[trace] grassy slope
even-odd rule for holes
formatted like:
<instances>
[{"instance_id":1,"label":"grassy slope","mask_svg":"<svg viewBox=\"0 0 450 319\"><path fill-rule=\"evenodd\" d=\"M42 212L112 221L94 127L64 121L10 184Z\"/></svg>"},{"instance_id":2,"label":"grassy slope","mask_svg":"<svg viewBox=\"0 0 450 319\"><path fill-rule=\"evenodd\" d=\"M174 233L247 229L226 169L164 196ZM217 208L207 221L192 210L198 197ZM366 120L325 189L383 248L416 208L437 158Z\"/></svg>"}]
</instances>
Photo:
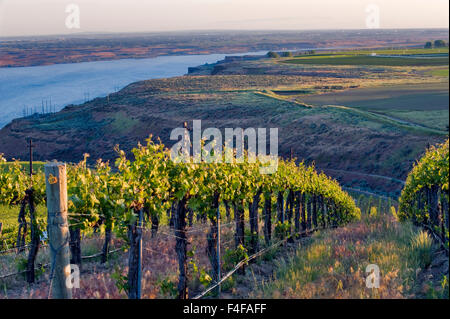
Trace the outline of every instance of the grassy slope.
<instances>
[{"instance_id":1,"label":"grassy slope","mask_svg":"<svg viewBox=\"0 0 450 319\"><path fill-rule=\"evenodd\" d=\"M429 248L425 245L413 245L414 239L422 235L421 231L410 224L401 224L395 221L392 215L382 214L370 217L366 214L361 220L339 229L323 231L315 234L292 254L282 259L277 259L274 266L275 272L274 277L265 282L258 281L255 288L248 296L252 298L401 298L427 297L438 298L448 297L448 282L446 288L447 293L440 287L444 280L444 273L439 273L434 282L419 275L424 268L428 268L433 258L441 257L434 248ZM380 268L381 277L379 289L368 289L365 285L366 275L365 271L368 264L377 264Z\"/></svg>"}]
</instances>

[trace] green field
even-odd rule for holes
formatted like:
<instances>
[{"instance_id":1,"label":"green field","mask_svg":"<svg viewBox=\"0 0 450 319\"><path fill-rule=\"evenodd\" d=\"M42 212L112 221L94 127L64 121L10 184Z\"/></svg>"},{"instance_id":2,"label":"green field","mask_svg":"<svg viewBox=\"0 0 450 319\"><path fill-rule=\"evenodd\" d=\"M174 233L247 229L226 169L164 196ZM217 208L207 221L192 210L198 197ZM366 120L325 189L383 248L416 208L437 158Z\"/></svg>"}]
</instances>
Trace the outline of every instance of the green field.
<instances>
[{"instance_id":1,"label":"green field","mask_svg":"<svg viewBox=\"0 0 450 319\"><path fill-rule=\"evenodd\" d=\"M381 86L349 90L324 94L319 94L303 96L299 99L305 103L319 106L326 105L340 105L384 115L397 119L409 122L431 128L446 131L449 119L449 101L448 82L441 83Z\"/></svg>"},{"instance_id":2,"label":"green field","mask_svg":"<svg viewBox=\"0 0 450 319\"><path fill-rule=\"evenodd\" d=\"M16 206L0 205L0 222L4 224L3 225L4 229L10 227L17 227L18 223L17 219L19 214L20 208L19 206L15 205ZM43 217L45 216L45 212L46 210L44 206L37 206L37 211L38 217Z\"/></svg>"},{"instance_id":3,"label":"green field","mask_svg":"<svg viewBox=\"0 0 450 319\"><path fill-rule=\"evenodd\" d=\"M282 61L283 63L296 64L338 65L360 65L383 66L437 66L448 65L448 48L442 48L438 49L385 49L363 50L329 51L317 54L296 56L295 58ZM376 57L371 55L376 53Z\"/></svg>"},{"instance_id":4,"label":"green field","mask_svg":"<svg viewBox=\"0 0 450 319\"><path fill-rule=\"evenodd\" d=\"M349 55L327 55L323 56L312 56L300 57L284 61L282 63L301 64L333 65L359 65L382 66L437 66L448 65L449 61L448 57L423 58L401 57L391 57L371 56Z\"/></svg>"},{"instance_id":5,"label":"green field","mask_svg":"<svg viewBox=\"0 0 450 319\"><path fill-rule=\"evenodd\" d=\"M427 73L428 74L432 76L443 77L449 77L449 71L448 67L444 69L438 69L432 70Z\"/></svg>"},{"instance_id":6,"label":"green field","mask_svg":"<svg viewBox=\"0 0 450 319\"><path fill-rule=\"evenodd\" d=\"M378 55L398 55L402 56L407 55L419 55L442 54L449 54L449 48L447 47L445 48L438 48L428 49L420 48L410 49L406 48L402 49L375 49L371 50L367 49L359 50L334 51L326 52L326 54L347 55L369 55L375 53ZM314 56L318 56L321 54L314 54Z\"/></svg>"},{"instance_id":7,"label":"green field","mask_svg":"<svg viewBox=\"0 0 450 319\"><path fill-rule=\"evenodd\" d=\"M45 162L38 161L34 161L33 164L33 171L42 170L45 163ZM20 163L23 169L25 169L26 172L29 173L29 162L22 161L18 162ZM0 170L7 170L10 166L12 164L8 163L0 163Z\"/></svg>"}]
</instances>

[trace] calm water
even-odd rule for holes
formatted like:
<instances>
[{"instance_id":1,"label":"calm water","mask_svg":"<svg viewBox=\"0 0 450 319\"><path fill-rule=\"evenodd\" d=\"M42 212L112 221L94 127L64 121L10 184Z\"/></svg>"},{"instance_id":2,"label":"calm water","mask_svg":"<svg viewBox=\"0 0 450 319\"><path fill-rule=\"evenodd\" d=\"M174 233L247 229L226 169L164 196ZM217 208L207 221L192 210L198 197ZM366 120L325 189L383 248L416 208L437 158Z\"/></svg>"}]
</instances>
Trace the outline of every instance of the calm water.
<instances>
[{"instance_id":1,"label":"calm water","mask_svg":"<svg viewBox=\"0 0 450 319\"><path fill-rule=\"evenodd\" d=\"M141 80L179 76L187 73L188 67L211 63L221 60L227 55L265 54L267 51L236 54L223 54L176 56L166 56L144 59L128 59L109 61L88 62L69 64L59 64L47 66L8 68L0 68L0 128L6 125L13 119L24 116L24 109L28 109L28 113L33 112L40 112L50 109L50 105L58 111L68 104L79 104L96 97L105 96L110 93L116 91L133 82Z\"/></svg>"}]
</instances>

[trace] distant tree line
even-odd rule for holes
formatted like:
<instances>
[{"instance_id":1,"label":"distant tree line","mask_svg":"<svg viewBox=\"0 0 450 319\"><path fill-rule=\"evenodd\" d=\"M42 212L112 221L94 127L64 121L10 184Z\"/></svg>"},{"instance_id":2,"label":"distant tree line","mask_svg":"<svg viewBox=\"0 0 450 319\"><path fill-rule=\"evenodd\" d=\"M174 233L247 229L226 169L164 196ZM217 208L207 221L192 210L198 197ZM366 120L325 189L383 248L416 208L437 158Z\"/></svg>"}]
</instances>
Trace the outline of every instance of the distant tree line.
<instances>
[{"instance_id":1,"label":"distant tree line","mask_svg":"<svg viewBox=\"0 0 450 319\"><path fill-rule=\"evenodd\" d=\"M294 57L294 53L292 51L280 52L280 53L272 51L269 51L267 54L268 57L271 58L290 57ZM308 50L310 51L300 52L296 52L295 55L299 55L303 54L308 55L315 54L315 51L313 50Z\"/></svg>"},{"instance_id":2,"label":"distant tree line","mask_svg":"<svg viewBox=\"0 0 450 319\"><path fill-rule=\"evenodd\" d=\"M426 42L425 46L423 47L428 49L435 48L440 48L447 47L448 45L448 43L443 40L435 40L434 42L430 41Z\"/></svg>"}]
</instances>

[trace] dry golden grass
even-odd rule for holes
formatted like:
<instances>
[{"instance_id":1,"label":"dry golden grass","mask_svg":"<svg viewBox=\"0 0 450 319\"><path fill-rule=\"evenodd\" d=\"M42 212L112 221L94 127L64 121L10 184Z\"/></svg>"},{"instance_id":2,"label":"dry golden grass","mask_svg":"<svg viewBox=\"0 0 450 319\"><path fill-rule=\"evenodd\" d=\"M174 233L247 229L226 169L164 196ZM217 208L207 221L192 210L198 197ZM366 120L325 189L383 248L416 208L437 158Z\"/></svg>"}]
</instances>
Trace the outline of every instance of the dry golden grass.
<instances>
[{"instance_id":1,"label":"dry golden grass","mask_svg":"<svg viewBox=\"0 0 450 319\"><path fill-rule=\"evenodd\" d=\"M373 298L394 299L414 297L419 282L418 277L424 267L422 257L432 255L434 247L430 246L410 245L422 236L419 230L410 224L399 224L392 215L380 214L372 214L364 217L360 221L338 229L325 231L315 234L309 243L298 248L295 253L276 263L274 278L264 283L258 283L256 289L248 296L252 298L289 298L298 299L325 298L348 299L369 299ZM370 264L377 264L380 269L380 287L376 289L366 288L366 267ZM428 255L422 252L428 249Z\"/></svg>"}]
</instances>

